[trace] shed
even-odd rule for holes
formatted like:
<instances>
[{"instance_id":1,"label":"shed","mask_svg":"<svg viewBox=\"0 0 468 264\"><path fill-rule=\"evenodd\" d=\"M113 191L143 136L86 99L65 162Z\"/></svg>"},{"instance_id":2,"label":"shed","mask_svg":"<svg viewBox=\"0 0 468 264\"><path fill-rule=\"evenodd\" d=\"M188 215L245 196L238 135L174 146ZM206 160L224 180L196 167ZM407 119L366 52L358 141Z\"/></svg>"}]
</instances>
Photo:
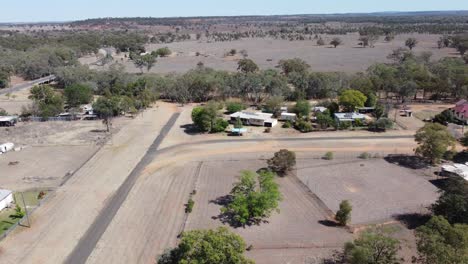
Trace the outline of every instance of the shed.
<instances>
[{"instance_id":1,"label":"shed","mask_svg":"<svg viewBox=\"0 0 468 264\"><path fill-rule=\"evenodd\" d=\"M11 202L12 204L14 200L13 196L13 192L9 190L4 189L0 189L0 210L2 210L7 207L10 206Z\"/></svg>"},{"instance_id":2,"label":"shed","mask_svg":"<svg viewBox=\"0 0 468 264\"><path fill-rule=\"evenodd\" d=\"M268 113L255 112L237 112L230 115L230 119L232 123L236 121L239 117L243 124L248 125L254 125L259 126L272 127L276 125L277 124L277 120L272 118L272 114Z\"/></svg>"},{"instance_id":3,"label":"shed","mask_svg":"<svg viewBox=\"0 0 468 264\"><path fill-rule=\"evenodd\" d=\"M367 117L363 114L357 113L351 112L353 113L335 113L335 119L339 122L353 122L357 120L365 120L366 118Z\"/></svg>"}]
</instances>

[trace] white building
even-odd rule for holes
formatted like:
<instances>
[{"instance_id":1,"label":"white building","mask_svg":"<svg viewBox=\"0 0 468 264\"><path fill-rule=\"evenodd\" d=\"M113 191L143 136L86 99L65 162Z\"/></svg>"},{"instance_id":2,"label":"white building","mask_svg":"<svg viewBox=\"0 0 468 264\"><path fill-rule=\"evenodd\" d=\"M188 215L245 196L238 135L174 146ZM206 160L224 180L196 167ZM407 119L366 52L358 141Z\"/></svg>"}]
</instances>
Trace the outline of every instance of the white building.
<instances>
[{"instance_id":1,"label":"white building","mask_svg":"<svg viewBox=\"0 0 468 264\"><path fill-rule=\"evenodd\" d=\"M279 120L284 121L295 121L297 117L295 113L291 113L283 112L280 117Z\"/></svg>"},{"instance_id":2,"label":"white building","mask_svg":"<svg viewBox=\"0 0 468 264\"><path fill-rule=\"evenodd\" d=\"M14 126L18 121L18 116L0 116L0 127L3 126Z\"/></svg>"},{"instance_id":3,"label":"white building","mask_svg":"<svg viewBox=\"0 0 468 264\"><path fill-rule=\"evenodd\" d=\"M0 189L0 210L2 210L7 207L10 206L11 202L12 204L14 200L13 196L13 192L9 190L4 189Z\"/></svg>"},{"instance_id":4,"label":"white building","mask_svg":"<svg viewBox=\"0 0 468 264\"><path fill-rule=\"evenodd\" d=\"M351 112L353 113L336 113L334 114L336 122L356 122L354 121L359 120L363 121L366 119L366 115L359 113Z\"/></svg>"},{"instance_id":5,"label":"white building","mask_svg":"<svg viewBox=\"0 0 468 264\"><path fill-rule=\"evenodd\" d=\"M237 122L236 121L239 117L243 124L247 125L262 126L269 127L273 127L277 125L277 119L272 118L273 114L268 113L254 112L256 113L250 112L237 112L230 115L230 119L231 123Z\"/></svg>"}]
</instances>

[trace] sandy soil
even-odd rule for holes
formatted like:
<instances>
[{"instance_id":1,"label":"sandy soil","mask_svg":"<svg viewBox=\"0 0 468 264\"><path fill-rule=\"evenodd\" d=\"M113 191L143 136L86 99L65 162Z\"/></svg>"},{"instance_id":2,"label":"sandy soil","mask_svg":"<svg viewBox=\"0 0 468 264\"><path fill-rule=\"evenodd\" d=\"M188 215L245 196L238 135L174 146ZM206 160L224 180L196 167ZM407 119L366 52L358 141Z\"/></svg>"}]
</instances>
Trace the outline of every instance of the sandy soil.
<instances>
[{"instance_id":1,"label":"sandy soil","mask_svg":"<svg viewBox=\"0 0 468 264\"><path fill-rule=\"evenodd\" d=\"M175 54L175 56L160 58L151 71L157 73L184 72L193 68L201 61L207 66L220 70L235 71L237 67L237 60L241 57L224 57L226 52L232 49L239 51L245 49L249 55L262 69L273 68L277 65L279 60L298 57L303 59L311 65L311 70L316 71L335 72L333 71L354 72L363 71L376 62L388 62L386 56L393 50L404 45L404 41L410 36L418 38L419 43L413 52L418 53L428 50L434 54L433 59L439 59L446 56L456 56L454 49L439 49L435 46L439 36L423 34L399 35L390 43L384 42L382 37L376 44L374 48L362 48L357 45L359 37L357 33L339 36L343 40L344 44L335 49L329 46L317 46L315 40L299 41L294 41L266 39L246 39L229 42L217 42L211 43L192 41L164 44L153 44L147 45L147 50L152 51L165 46L169 47ZM140 72L140 70L134 67L133 63L122 57L116 57L116 61L123 62L129 72ZM334 36L325 35L324 39L327 44ZM92 63L92 59L88 58L82 61ZM195 56L198 51L201 56ZM103 67L91 66L98 69Z\"/></svg>"},{"instance_id":2,"label":"sandy soil","mask_svg":"<svg viewBox=\"0 0 468 264\"><path fill-rule=\"evenodd\" d=\"M4 109L5 110L10 114L15 115L19 115L21 112L23 106L25 107L31 104L32 100L28 99L29 94L30 96L29 90L31 89L24 89L19 91L12 93L8 96L4 94L0 96L0 108Z\"/></svg>"}]
</instances>

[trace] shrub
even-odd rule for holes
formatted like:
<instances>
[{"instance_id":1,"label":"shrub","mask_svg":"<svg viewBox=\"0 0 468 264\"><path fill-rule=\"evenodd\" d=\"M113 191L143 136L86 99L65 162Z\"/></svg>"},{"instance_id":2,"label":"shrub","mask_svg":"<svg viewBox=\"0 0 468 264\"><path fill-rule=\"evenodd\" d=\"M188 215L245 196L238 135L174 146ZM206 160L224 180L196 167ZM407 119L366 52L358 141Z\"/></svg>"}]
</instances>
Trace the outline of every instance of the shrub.
<instances>
[{"instance_id":1,"label":"shrub","mask_svg":"<svg viewBox=\"0 0 468 264\"><path fill-rule=\"evenodd\" d=\"M323 158L323 159L328 160L333 160L334 158L334 153L332 152L326 152Z\"/></svg>"},{"instance_id":2,"label":"shrub","mask_svg":"<svg viewBox=\"0 0 468 264\"><path fill-rule=\"evenodd\" d=\"M341 130L345 130L351 128L352 124L352 122L350 121L341 121L343 122L339 122L338 128Z\"/></svg>"},{"instance_id":3,"label":"shrub","mask_svg":"<svg viewBox=\"0 0 468 264\"><path fill-rule=\"evenodd\" d=\"M394 124L393 121L387 118L379 118L378 120L374 122L369 125L369 130L371 131L380 132L384 132L388 129L394 128L393 127Z\"/></svg>"},{"instance_id":4,"label":"shrub","mask_svg":"<svg viewBox=\"0 0 468 264\"><path fill-rule=\"evenodd\" d=\"M365 152L361 153L358 157L358 158L363 159L369 159L373 156L371 154L367 152Z\"/></svg>"},{"instance_id":5,"label":"shrub","mask_svg":"<svg viewBox=\"0 0 468 264\"><path fill-rule=\"evenodd\" d=\"M335 218L341 226L346 226L349 222L351 218L351 215L352 207L348 200L345 200L341 202L339 206L339 210L337 212Z\"/></svg>"},{"instance_id":6,"label":"shrub","mask_svg":"<svg viewBox=\"0 0 468 264\"><path fill-rule=\"evenodd\" d=\"M193 199L191 198L190 197L186 205L185 212L187 213L191 213L193 209L195 203Z\"/></svg>"},{"instance_id":7,"label":"shrub","mask_svg":"<svg viewBox=\"0 0 468 264\"><path fill-rule=\"evenodd\" d=\"M292 126L291 122L289 121L285 121L282 126L282 128L291 128Z\"/></svg>"},{"instance_id":8,"label":"shrub","mask_svg":"<svg viewBox=\"0 0 468 264\"><path fill-rule=\"evenodd\" d=\"M216 118L214 122L213 127L212 127L210 132L213 133L217 133L225 131L225 130L229 125L228 121L225 120L221 118Z\"/></svg>"},{"instance_id":9,"label":"shrub","mask_svg":"<svg viewBox=\"0 0 468 264\"><path fill-rule=\"evenodd\" d=\"M245 104L239 101L230 101L226 103L226 108L228 112L229 113L233 113L241 111L245 109L247 109L246 108Z\"/></svg>"},{"instance_id":10,"label":"shrub","mask_svg":"<svg viewBox=\"0 0 468 264\"><path fill-rule=\"evenodd\" d=\"M269 168L281 175L283 175L288 172L291 171L296 164L296 156L294 152L286 149L281 149L280 151L276 152L272 158L267 161Z\"/></svg>"},{"instance_id":11,"label":"shrub","mask_svg":"<svg viewBox=\"0 0 468 264\"><path fill-rule=\"evenodd\" d=\"M295 123L295 128L303 133L311 132L313 129L311 122L307 121L303 119L297 119Z\"/></svg>"},{"instance_id":12,"label":"shrub","mask_svg":"<svg viewBox=\"0 0 468 264\"><path fill-rule=\"evenodd\" d=\"M156 55L162 57L166 57L172 54L172 51L167 47L162 47L164 48L160 48L153 52L153 55Z\"/></svg>"}]
</instances>

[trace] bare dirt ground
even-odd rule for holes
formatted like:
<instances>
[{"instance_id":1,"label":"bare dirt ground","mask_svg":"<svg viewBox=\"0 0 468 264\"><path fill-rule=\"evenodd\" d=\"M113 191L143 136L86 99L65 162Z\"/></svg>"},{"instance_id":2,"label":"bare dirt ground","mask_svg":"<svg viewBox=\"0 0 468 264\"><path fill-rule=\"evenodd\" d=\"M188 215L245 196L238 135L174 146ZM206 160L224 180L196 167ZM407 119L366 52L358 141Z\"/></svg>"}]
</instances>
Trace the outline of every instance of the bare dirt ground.
<instances>
[{"instance_id":1,"label":"bare dirt ground","mask_svg":"<svg viewBox=\"0 0 468 264\"><path fill-rule=\"evenodd\" d=\"M21 112L23 106L25 107L32 103L32 102L28 97L30 93L29 92L30 89L25 89L10 94L7 96L6 94L0 95L0 108L1 108L5 110L11 115L19 115Z\"/></svg>"},{"instance_id":2,"label":"bare dirt ground","mask_svg":"<svg viewBox=\"0 0 468 264\"><path fill-rule=\"evenodd\" d=\"M437 188L429 182L427 178L410 170L387 162L381 159L371 160L340 160L328 161L310 160L305 164L298 165L297 173L299 178L333 211L337 211L342 200L349 200L353 207L351 223L356 224L369 223L388 220L398 215L413 213L426 213L426 207L435 202L438 196Z\"/></svg>"},{"instance_id":3,"label":"bare dirt ground","mask_svg":"<svg viewBox=\"0 0 468 264\"><path fill-rule=\"evenodd\" d=\"M245 49L250 57L263 69L274 68L281 59L288 59L297 57L303 59L310 64L313 71L332 72L340 71L347 72L353 72L364 71L371 65L378 62L388 62L387 56L393 50L404 45L404 41L411 36L416 38L419 42L413 52L418 53L428 50L434 54L433 59L438 59L448 56L457 56L454 49L438 49L436 43L440 36L424 34L399 35L390 43L385 42L382 38L375 44L375 48L361 48L357 43L360 36L356 33L339 36L343 41L343 45L335 49L328 45L324 46L316 46L316 40L294 41L267 39L246 39L228 42L216 42L210 43L194 41L181 42L166 44L152 44L147 46L147 50L152 51L167 46L173 51L174 55L164 58L160 58L150 72L159 73L184 72L194 68L198 62L203 62L205 66L211 67L219 70L236 71L237 67L237 61L242 57L238 55L233 57L224 57L225 53L235 48L238 52ZM129 72L141 72L121 54L115 57L115 61L123 63ZM325 42L329 43L334 36L330 35L323 35ZM87 58L81 61L91 63L95 61L91 58ZM201 56L195 56L198 51ZM98 69L103 67L91 66Z\"/></svg>"},{"instance_id":4,"label":"bare dirt ground","mask_svg":"<svg viewBox=\"0 0 468 264\"><path fill-rule=\"evenodd\" d=\"M343 243L351 239L352 235L343 229L324 225L319 223L328 219L327 214L294 177L277 178L283 196L283 200L280 205L280 213L273 213L266 223L262 223L258 226L248 226L244 228L236 228L232 230L242 236L248 245L253 245L253 250L249 253L254 254L258 250L275 249L276 253L287 254L290 250L305 249L313 249L317 251L328 251L342 247ZM219 219L212 219L220 214L220 206L214 202L218 198L228 194L234 183L242 170L246 169L255 171L260 168L265 167L266 162L257 160L251 161L244 160L240 161L227 161L205 162L202 167L196 187L197 193L194 198L195 206L187 221L186 230L214 228L223 225ZM277 261L267 262L261 259L256 259L258 263L286 263ZM307 255L312 258L315 255Z\"/></svg>"},{"instance_id":5,"label":"bare dirt ground","mask_svg":"<svg viewBox=\"0 0 468 264\"><path fill-rule=\"evenodd\" d=\"M167 113L173 111L173 107L169 105L155 109L150 109L133 120L116 134L110 144L103 147L63 186L57 190L43 206L32 215L32 228L18 228L1 243L1 255L2 263L58 263L63 262L85 232L106 202L122 183L144 154L157 136L161 128L168 118Z\"/></svg>"}]
</instances>

